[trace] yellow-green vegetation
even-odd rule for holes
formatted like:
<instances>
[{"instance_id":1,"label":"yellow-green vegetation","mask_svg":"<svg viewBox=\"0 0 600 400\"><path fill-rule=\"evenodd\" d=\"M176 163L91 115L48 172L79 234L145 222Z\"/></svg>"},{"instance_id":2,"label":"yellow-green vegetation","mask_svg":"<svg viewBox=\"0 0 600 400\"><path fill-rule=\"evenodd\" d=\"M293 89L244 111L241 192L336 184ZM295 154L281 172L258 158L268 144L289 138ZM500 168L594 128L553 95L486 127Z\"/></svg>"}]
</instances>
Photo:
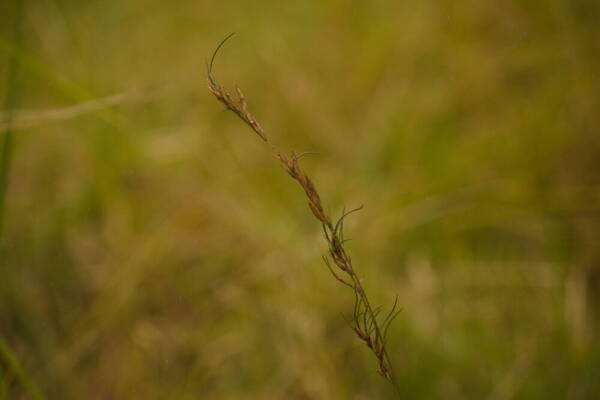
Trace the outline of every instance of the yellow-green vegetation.
<instances>
[{"instance_id":1,"label":"yellow-green vegetation","mask_svg":"<svg viewBox=\"0 0 600 400\"><path fill-rule=\"evenodd\" d=\"M0 399L397 399L399 395L377 373L377 362L348 325L354 306L352 292L333 278L321 258L329 252L321 227L306 205L306 196L253 133L206 90L206 65L216 45L231 31L239 33L221 50L213 71L225 86L241 85L252 112L273 144L285 154L315 152L300 162L319 191L324 213L334 218L362 204L364 208L345 219L345 247L372 303L389 309L396 295L402 311L389 329L387 350L402 399L597 399L600 392L600 62L600 3L593 1L500 2L440 1L276 1L8 0L0 2L0 222Z\"/></svg>"}]
</instances>

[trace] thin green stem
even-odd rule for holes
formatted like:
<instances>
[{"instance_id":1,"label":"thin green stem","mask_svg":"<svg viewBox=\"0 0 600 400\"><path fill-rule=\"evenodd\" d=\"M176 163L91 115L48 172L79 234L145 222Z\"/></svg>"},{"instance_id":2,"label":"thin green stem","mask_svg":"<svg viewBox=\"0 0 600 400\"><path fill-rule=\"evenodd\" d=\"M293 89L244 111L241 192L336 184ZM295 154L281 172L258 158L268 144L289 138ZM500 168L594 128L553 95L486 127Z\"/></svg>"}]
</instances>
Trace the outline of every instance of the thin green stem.
<instances>
[{"instance_id":1,"label":"thin green stem","mask_svg":"<svg viewBox=\"0 0 600 400\"><path fill-rule=\"evenodd\" d=\"M3 233L5 214L5 204L13 147L13 130L10 126L13 119L13 115L12 111L16 108L18 101L19 88L18 86L19 58L14 54L10 54L9 59L8 68L6 78L7 79L4 103L4 109L6 110L4 122L9 127L4 134L0 134L0 251L3 246ZM13 29L13 42L16 47L21 46L22 36L22 28L24 4L25 0L21 0L16 2Z\"/></svg>"},{"instance_id":2,"label":"thin green stem","mask_svg":"<svg viewBox=\"0 0 600 400\"><path fill-rule=\"evenodd\" d=\"M0 361L4 362L9 370L14 374L21 385L31 397L32 399L39 400L44 400L45 397L34 382L29 377L13 354L9 347L5 342L1 336L0 339Z\"/></svg>"}]
</instances>

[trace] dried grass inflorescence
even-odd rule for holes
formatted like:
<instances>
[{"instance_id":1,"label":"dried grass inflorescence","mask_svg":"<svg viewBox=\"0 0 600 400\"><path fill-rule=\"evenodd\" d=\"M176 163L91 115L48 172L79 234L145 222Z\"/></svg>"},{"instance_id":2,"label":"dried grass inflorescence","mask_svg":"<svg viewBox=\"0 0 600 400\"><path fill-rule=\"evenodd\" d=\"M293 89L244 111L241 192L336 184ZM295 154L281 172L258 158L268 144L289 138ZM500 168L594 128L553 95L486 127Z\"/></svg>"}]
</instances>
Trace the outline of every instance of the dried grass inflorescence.
<instances>
[{"instance_id":1,"label":"dried grass inflorescence","mask_svg":"<svg viewBox=\"0 0 600 400\"><path fill-rule=\"evenodd\" d=\"M356 334L374 354L378 363L378 373L398 389L393 373L392 367L386 346L386 335L391 323L399 313L397 299L392 308L383 319L379 317L381 308L373 308L366 294L362 284L354 269L351 258L344 247L345 242L343 230L345 218L353 212L360 210L363 206L349 211L344 211L339 219L334 222L324 209L318 192L310 177L304 173L299 163L300 158L308 153L297 154L293 152L288 156L279 151L271 142L260 124L253 115L249 112L245 98L240 88L236 86L237 98L235 98L217 82L212 72L213 63L216 55L222 46L233 34L231 34L218 45L207 68L208 88L215 96L228 110L232 111L250 127L268 146L272 154L283 166L286 171L303 188L308 200L308 205L314 216L322 225L324 236L328 244L330 259L324 256L325 263L332 274L338 281L352 290L355 297L354 310L350 324Z\"/></svg>"}]
</instances>

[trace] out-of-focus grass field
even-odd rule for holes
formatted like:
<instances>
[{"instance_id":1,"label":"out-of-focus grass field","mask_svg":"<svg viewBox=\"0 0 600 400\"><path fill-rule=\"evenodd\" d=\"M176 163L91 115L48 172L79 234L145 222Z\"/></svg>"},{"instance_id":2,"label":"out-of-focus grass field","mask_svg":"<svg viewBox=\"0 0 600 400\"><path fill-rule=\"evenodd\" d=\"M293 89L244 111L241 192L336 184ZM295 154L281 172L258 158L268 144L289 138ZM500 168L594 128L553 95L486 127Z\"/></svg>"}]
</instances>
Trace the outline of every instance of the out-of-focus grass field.
<instances>
[{"instance_id":1,"label":"out-of-focus grass field","mask_svg":"<svg viewBox=\"0 0 600 400\"><path fill-rule=\"evenodd\" d=\"M360 344L343 318L352 312L352 294L332 278L321 260L327 249L302 193L247 127L206 91L205 62L219 41L232 31L238 32L216 60L215 73L224 85L241 85L254 113L278 147L287 150L320 152L303 160L332 214L364 203L364 210L347 220L348 248L374 302L389 307L396 295L403 310L391 330L389 348L404 399L599 399L600 393L600 4L594 1L299 1L243 1L73 0L25 1L20 40L14 34L17 1L0 2L0 99L2 106L1 144L10 136L0 255L0 399L393 399L395 393L377 374L373 356ZM10 98L16 99L15 111L6 110ZM96 100L115 95L105 104Z\"/></svg>"}]
</instances>

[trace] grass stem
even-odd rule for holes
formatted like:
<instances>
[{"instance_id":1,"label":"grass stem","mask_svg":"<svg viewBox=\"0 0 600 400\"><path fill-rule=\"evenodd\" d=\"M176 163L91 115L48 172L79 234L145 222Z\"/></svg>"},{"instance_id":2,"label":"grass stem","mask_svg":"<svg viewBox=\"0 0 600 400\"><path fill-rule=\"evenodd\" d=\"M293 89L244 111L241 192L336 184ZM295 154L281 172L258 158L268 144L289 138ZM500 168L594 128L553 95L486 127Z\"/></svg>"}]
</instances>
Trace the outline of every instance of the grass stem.
<instances>
[{"instance_id":1,"label":"grass stem","mask_svg":"<svg viewBox=\"0 0 600 400\"><path fill-rule=\"evenodd\" d=\"M6 195L8 187L8 182L12 156L14 135L13 129L9 128L2 135L0 132L0 253L4 245L4 237L3 233L4 229ZM7 79L4 103L5 113L2 123L10 127L13 117L13 110L17 107L19 91L19 82L18 78L19 70L19 57L14 53L10 53L6 78ZM13 43L18 49L21 45L22 39L22 29L24 6L25 0L16 1L12 37Z\"/></svg>"}]
</instances>

